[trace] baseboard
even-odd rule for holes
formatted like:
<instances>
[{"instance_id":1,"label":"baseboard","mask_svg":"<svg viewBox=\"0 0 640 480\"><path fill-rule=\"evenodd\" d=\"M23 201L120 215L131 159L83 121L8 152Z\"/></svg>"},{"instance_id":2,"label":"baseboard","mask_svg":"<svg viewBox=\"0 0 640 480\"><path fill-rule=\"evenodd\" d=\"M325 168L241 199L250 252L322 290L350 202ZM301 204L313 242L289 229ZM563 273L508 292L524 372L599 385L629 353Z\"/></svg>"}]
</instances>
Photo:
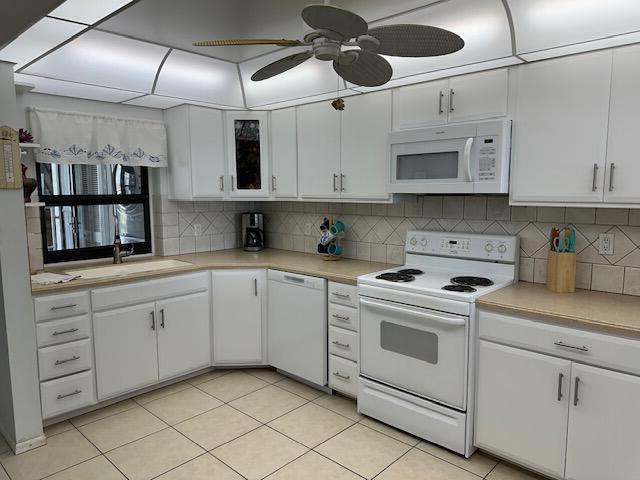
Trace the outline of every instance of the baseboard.
<instances>
[{"instance_id":1,"label":"baseboard","mask_svg":"<svg viewBox=\"0 0 640 480\"><path fill-rule=\"evenodd\" d=\"M43 434L33 439L28 440L21 442L13 443L15 442L10 442L10 446L13 450L16 455L23 453L47 444L47 439Z\"/></svg>"}]
</instances>

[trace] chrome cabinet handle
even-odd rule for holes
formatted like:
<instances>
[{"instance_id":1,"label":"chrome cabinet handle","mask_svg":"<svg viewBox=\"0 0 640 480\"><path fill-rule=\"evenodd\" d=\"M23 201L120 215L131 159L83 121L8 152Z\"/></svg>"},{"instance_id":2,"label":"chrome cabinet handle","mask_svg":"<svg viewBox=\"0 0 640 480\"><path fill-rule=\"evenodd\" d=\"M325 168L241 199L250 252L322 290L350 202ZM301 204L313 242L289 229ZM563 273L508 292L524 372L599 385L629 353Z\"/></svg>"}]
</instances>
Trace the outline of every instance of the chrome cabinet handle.
<instances>
[{"instance_id":1,"label":"chrome cabinet handle","mask_svg":"<svg viewBox=\"0 0 640 480\"><path fill-rule=\"evenodd\" d=\"M333 191L336 192L338 191L337 182L338 176L337 174L333 174Z\"/></svg>"},{"instance_id":2,"label":"chrome cabinet handle","mask_svg":"<svg viewBox=\"0 0 640 480\"><path fill-rule=\"evenodd\" d=\"M235 180L233 174L231 177L231 190L234 191L235 191Z\"/></svg>"},{"instance_id":3,"label":"chrome cabinet handle","mask_svg":"<svg viewBox=\"0 0 640 480\"><path fill-rule=\"evenodd\" d=\"M439 93L439 95L438 114L440 115L444 113L443 108L443 100L444 94L441 90Z\"/></svg>"},{"instance_id":4,"label":"chrome cabinet handle","mask_svg":"<svg viewBox=\"0 0 640 480\"><path fill-rule=\"evenodd\" d=\"M272 175L271 180L272 187L272 191L276 191L277 190L276 183L276 176L274 175Z\"/></svg>"},{"instance_id":5,"label":"chrome cabinet handle","mask_svg":"<svg viewBox=\"0 0 640 480\"><path fill-rule=\"evenodd\" d=\"M594 162L593 169L592 187L592 191L594 192L597 191L597 180L599 167L597 163L596 165Z\"/></svg>"},{"instance_id":6,"label":"chrome cabinet handle","mask_svg":"<svg viewBox=\"0 0 640 480\"><path fill-rule=\"evenodd\" d=\"M336 340L337 341L332 341L332 345L333 344L341 348L350 348L350 344L348 344L342 343Z\"/></svg>"},{"instance_id":7,"label":"chrome cabinet handle","mask_svg":"<svg viewBox=\"0 0 640 480\"><path fill-rule=\"evenodd\" d=\"M347 317L336 314L333 314L332 317L336 319L341 321L348 322L350 319L350 317Z\"/></svg>"},{"instance_id":8,"label":"chrome cabinet handle","mask_svg":"<svg viewBox=\"0 0 640 480\"><path fill-rule=\"evenodd\" d=\"M450 95L449 104L450 106L449 111L452 112L454 111L454 96L455 92L454 89L450 89Z\"/></svg>"},{"instance_id":9,"label":"chrome cabinet handle","mask_svg":"<svg viewBox=\"0 0 640 480\"><path fill-rule=\"evenodd\" d=\"M74 303L75 304L70 304L58 306L53 306L49 309L52 311L77 307L78 305Z\"/></svg>"},{"instance_id":10,"label":"chrome cabinet handle","mask_svg":"<svg viewBox=\"0 0 640 480\"><path fill-rule=\"evenodd\" d=\"M254 296L258 297L258 283L257 278L255 278L253 279L254 289Z\"/></svg>"},{"instance_id":11,"label":"chrome cabinet handle","mask_svg":"<svg viewBox=\"0 0 640 480\"><path fill-rule=\"evenodd\" d=\"M563 398L562 389L562 385L564 376L563 373L559 373L558 380L557 400L559 401Z\"/></svg>"},{"instance_id":12,"label":"chrome cabinet handle","mask_svg":"<svg viewBox=\"0 0 640 480\"><path fill-rule=\"evenodd\" d=\"M296 277L288 275L284 275L284 279L290 281L298 283L304 283L305 281L305 279L300 277Z\"/></svg>"},{"instance_id":13,"label":"chrome cabinet handle","mask_svg":"<svg viewBox=\"0 0 640 480\"><path fill-rule=\"evenodd\" d=\"M164 330L165 326L165 313L164 309L161 309L160 312L161 318L160 325Z\"/></svg>"},{"instance_id":14,"label":"chrome cabinet handle","mask_svg":"<svg viewBox=\"0 0 640 480\"><path fill-rule=\"evenodd\" d=\"M350 297L350 295L349 294L345 294L340 292L332 292L332 296L333 295L340 298L349 299Z\"/></svg>"},{"instance_id":15,"label":"chrome cabinet handle","mask_svg":"<svg viewBox=\"0 0 640 480\"><path fill-rule=\"evenodd\" d=\"M580 378L576 376L575 380L574 393L574 400L573 405L576 407L579 401L578 394L579 388Z\"/></svg>"},{"instance_id":16,"label":"chrome cabinet handle","mask_svg":"<svg viewBox=\"0 0 640 480\"><path fill-rule=\"evenodd\" d=\"M60 331L54 331L52 334L52 336L56 336L66 334L77 332L80 329L76 328L71 328L71 329Z\"/></svg>"},{"instance_id":17,"label":"chrome cabinet handle","mask_svg":"<svg viewBox=\"0 0 640 480\"><path fill-rule=\"evenodd\" d=\"M350 378L350 376L348 375L344 375L337 371L335 372L333 372L333 374L334 376L344 380L349 380Z\"/></svg>"},{"instance_id":18,"label":"chrome cabinet handle","mask_svg":"<svg viewBox=\"0 0 640 480\"><path fill-rule=\"evenodd\" d=\"M77 395L83 392L81 391L83 390L75 389L73 392L65 394L58 394L57 396L57 400L60 400L69 397Z\"/></svg>"},{"instance_id":19,"label":"chrome cabinet handle","mask_svg":"<svg viewBox=\"0 0 640 480\"><path fill-rule=\"evenodd\" d=\"M340 191L343 192L345 191L344 184L345 179L345 175L344 174L340 174Z\"/></svg>"},{"instance_id":20,"label":"chrome cabinet handle","mask_svg":"<svg viewBox=\"0 0 640 480\"><path fill-rule=\"evenodd\" d=\"M73 357L66 359L60 360L56 360L55 363L56 366L68 363L74 361L76 361L80 359L80 356L74 355Z\"/></svg>"},{"instance_id":21,"label":"chrome cabinet handle","mask_svg":"<svg viewBox=\"0 0 640 480\"><path fill-rule=\"evenodd\" d=\"M153 311L150 312L151 318L151 327L152 331L156 331L155 312Z\"/></svg>"},{"instance_id":22,"label":"chrome cabinet handle","mask_svg":"<svg viewBox=\"0 0 640 480\"><path fill-rule=\"evenodd\" d=\"M609 190L611 193L614 189L614 176L615 164L613 163L612 162L610 167L609 182Z\"/></svg>"},{"instance_id":23,"label":"chrome cabinet handle","mask_svg":"<svg viewBox=\"0 0 640 480\"><path fill-rule=\"evenodd\" d=\"M221 175L219 178L219 183L218 181L220 191L224 192L224 175Z\"/></svg>"},{"instance_id":24,"label":"chrome cabinet handle","mask_svg":"<svg viewBox=\"0 0 640 480\"><path fill-rule=\"evenodd\" d=\"M560 347L567 348L583 352L588 352L589 350L590 349L586 346L579 346L568 344L562 341L557 341L553 344Z\"/></svg>"}]
</instances>

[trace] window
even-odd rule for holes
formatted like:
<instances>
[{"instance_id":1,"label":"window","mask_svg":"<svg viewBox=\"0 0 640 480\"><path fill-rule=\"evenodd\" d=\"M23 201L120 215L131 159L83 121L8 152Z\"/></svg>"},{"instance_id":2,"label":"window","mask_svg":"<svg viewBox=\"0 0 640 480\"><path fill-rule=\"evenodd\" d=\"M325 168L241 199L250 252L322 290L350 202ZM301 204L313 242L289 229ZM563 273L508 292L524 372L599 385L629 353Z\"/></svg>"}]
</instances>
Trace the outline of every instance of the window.
<instances>
[{"instance_id":1,"label":"window","mask_svg":"<svg viewBox=\"0 0 640 480\"><path fill-rule=\"evenodd\" d=\"M37 163L39 198L45 205L41 210L41 223L44 263L111 257L115 230L115 222L118 221L122 243L134 246L136 253L151 253L150 214L147 171L146 167L117 165L53 164Z\"/></svg>"}]
</instances>

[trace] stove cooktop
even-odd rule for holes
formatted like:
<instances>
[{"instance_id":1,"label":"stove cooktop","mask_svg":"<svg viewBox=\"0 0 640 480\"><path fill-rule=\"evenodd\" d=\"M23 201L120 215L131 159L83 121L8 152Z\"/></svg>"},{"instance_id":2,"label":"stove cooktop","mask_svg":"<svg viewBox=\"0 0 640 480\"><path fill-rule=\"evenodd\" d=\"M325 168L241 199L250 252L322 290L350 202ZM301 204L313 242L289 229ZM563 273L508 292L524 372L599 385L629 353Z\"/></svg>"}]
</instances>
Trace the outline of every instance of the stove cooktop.
<instances>
[{"instance_id":1,"label":"stove cooktop","mask_svg":"<svg viewBox=\"0 0 640 480\"><path fill-rule=\"evenodd\" d=\"M399 282L404 283L413 281L415 278L413 275L405 273L399 272L387 272L376 276L376 279L392 282Z\"/></svg>"}]
</instances>

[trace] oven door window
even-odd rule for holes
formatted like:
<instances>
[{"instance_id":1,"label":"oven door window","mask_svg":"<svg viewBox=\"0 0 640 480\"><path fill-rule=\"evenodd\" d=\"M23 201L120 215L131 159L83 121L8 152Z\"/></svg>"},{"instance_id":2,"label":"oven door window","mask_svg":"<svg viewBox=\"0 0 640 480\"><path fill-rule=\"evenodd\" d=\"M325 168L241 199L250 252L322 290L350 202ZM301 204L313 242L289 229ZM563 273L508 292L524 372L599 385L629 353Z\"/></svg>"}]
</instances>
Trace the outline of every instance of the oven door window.
<instances>
[{"instance_id":1,"label":"oven door window","mask_svg":"<svg viewBox=\"0 0 640 480\"><path fill-rule=\"evenodd\" d=\"M427 362L434 365L438 363L438 338L437 334L427 331L396 324L391 322L383 321L380 325L380 345L382 349Z\"/></svg>"},{"instance_id":2,"label":"oven door window","mask_svg":"<svg viewBox=\"0 0 640 480\"><path fill-rule=\"evenodd\" d=\"M457 179L459 175L458 169L459 161L459 151L416 154L405 154L396 156L396 180L426 180L449 179Z\"/></svg>"}]
</instances>

